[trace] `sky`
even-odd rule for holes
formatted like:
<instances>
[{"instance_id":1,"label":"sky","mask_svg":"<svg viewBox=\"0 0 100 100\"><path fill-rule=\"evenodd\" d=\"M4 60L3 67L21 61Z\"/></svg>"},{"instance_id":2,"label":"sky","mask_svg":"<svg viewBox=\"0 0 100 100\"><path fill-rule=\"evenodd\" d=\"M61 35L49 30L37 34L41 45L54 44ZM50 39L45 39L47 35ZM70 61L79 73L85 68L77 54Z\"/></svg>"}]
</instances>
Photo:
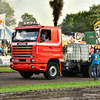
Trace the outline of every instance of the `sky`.
<instances>
[{"instance_id":1,"label":"sky","mask_svg":"<svg viewBox=\"0 0 100 100\"><path fill-rule=\"evenodd\" d=\"M8 2L15 12L14 13L15 16L13 17L16 18L17 25L20 20L21 22L21 18L22 14L26 13L27 12L29 14L33 15L33 17L35 17L38 23L40 23L42 25L50 26L54 25L53 22L52 8L50 7L49 2L51 0L6 0L4 1ZM89 11L89 7L90 7L94 4L96 5L100 3L99 0L63 0L64 2L64 3L62 11L62 16L60 16L60 18L58 22L58 24L62 23L63 20L66 16L66 14L77 13L80 11Z\"/></svg>"}]
</instances>

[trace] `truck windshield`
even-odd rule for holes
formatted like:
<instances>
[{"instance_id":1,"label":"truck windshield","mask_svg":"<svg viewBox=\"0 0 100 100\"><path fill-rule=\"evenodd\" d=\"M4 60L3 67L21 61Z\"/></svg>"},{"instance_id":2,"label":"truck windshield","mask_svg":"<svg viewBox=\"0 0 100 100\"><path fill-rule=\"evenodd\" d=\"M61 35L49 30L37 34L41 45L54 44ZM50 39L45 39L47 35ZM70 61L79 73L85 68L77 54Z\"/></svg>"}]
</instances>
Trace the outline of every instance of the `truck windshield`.
<instances>
[{"instance_id":1,"label":"truck windshield","mask_svg":"<svg viewBox=\"0 0 100 100\"><path fill-rule=\"evenodd\" d=\"M27 29L23 30L17 30L13 39L13 41L36 41L38 36L39 30L40 29Z\"/></svg>"}]
</instances>

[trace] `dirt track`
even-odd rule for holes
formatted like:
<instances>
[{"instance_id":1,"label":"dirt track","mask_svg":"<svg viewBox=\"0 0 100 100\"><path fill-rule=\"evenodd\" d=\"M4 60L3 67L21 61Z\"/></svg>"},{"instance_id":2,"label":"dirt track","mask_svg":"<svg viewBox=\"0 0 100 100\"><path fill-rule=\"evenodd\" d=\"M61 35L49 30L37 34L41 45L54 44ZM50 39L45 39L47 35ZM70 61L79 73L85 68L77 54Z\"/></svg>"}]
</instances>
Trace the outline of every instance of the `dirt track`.
<instances>
[{"instance_id":1,"label":"dirt track","mask_svg":"<svg viewBox=\"0 0 100 100\"><path fill-rule=\"evenodd\" d=\"M0 94L0 100L100 100L100 87L87 87L83 88L72 88L66 89L50 90L38 91L34 91L20 92L14 93Z\"/></svg>"},{"instance_id":2,"label":"dirt track","mask_svg":"<svg viewBox=\"0 0 100 100\"><path fill-rule=\"evenodd\" d=\"M100 87L96 87L96 86L94 87L90 87L80 88L76 88L62 89L54 90L56 89L51 90L47 90L41 91L43 90L37 91L33 91L31 90L26 92L22 92L10 93L0 94L0 100L28 100L26 99L31 100L100 100ZM60 76L53 80L46 80L43 75L38 75L40 76L36 75L37 76L33 75L33 77L29 79L25 79L20 76L19 73L0 73L0 87L6 86L17 85L22 85L35 84L46 83L50 83L57 82L55 83L66 82L85 81L90 81L94 79L92 78L84 78L80 75L72 77L66 77ZM100 81L100 78L99 79Z\"/></svg>"},{"instance_id":3,"label":"dirt track","mask_svg":"<svg viewBox=\"0 0 100 100\"><path fill-rule=\"evenodd\" d=\"M5 86L3 87L7 86L18 85L16 86L21 85L35 84L46 83L51 83L56 82L56 83L60 82L58 83L63 82L70 82L85 81L90 81L94 79L92 78L84 78L80 75L72 77L68 77L58 76L56 79L50 80L45 79L44 75L40 74L42 75L34 75L29 79L25 79L20 76L19 73L0 73L0 87L1 87Z\"/></svg>"}]
</instances>

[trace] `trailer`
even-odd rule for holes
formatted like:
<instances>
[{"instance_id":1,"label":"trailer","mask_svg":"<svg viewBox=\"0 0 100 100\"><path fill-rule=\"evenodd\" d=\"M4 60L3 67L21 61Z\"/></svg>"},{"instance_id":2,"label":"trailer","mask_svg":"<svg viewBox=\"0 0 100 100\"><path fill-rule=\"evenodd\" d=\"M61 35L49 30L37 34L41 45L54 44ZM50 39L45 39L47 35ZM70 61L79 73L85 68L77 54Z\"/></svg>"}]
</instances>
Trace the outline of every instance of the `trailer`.
<instances>
[{"instance_id":1,"label":"trailer","mask_svg":"<svg viewBox=\"0 0 100 100\"><path fill-rule=\"evenodd\" d=\"M77 74L82 74L83 77L93 77L92 68L91 61L90 60L89 49L89 45L85 44L68 44L67 47L67 52L66 56L67 60L62 61L61 64L62 68L61 72L63 76L73 76ZM100 70L99 71L100 73Z\"/></svg>"}]
</instances>

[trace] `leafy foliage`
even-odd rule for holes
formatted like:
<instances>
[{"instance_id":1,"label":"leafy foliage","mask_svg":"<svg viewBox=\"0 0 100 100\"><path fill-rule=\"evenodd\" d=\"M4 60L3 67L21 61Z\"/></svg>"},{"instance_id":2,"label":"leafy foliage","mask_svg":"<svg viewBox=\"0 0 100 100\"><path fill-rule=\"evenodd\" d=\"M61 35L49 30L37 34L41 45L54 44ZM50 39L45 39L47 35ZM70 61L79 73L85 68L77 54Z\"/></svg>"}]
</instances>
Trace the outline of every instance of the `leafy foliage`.
<instances>
[{"instance_id":1,"label":"leafy foliage","mask_svg":"<svg viewBox=\"0 0 100 100\"><path fill-rule=\"evenodd\" d=\"M19 22L18 26L23 26L23 23L26 22L36 22L37 23L36 19L33 17L34 16L27 13L25 13L21 16L22 20L22 21Z\"/></svg>"},{"instance_id":2,"label":"leafy foliage","mask_svg":"<svg viewBox=\"0 0 100 100\"><path fill-rule=\"evenodd\" d=\"M93 28L95 23L100 20L100 4L96 5L94 4L90 7L89 11L85 11L79 12L75 14L66 14L66 18L64 19L63 20L62 24L60 25L62 29L62 31L65 35L66 34L69 32L83 32L90 31L94 31L94 29Z\"/></svg>"},{"instance_id":3,"label":"leafy foliage","mask_svg":"<svg viewBox=\"0 0 100 100\"><path fill-rule=\"evenodd\" d=\"M14 10L10 7L9 3L5 2L2 0L0 0L0 14L6 13L6 25L8 26L12 26L16 24L16 19L14 17Z\"/></svg>"}]
</instances>

